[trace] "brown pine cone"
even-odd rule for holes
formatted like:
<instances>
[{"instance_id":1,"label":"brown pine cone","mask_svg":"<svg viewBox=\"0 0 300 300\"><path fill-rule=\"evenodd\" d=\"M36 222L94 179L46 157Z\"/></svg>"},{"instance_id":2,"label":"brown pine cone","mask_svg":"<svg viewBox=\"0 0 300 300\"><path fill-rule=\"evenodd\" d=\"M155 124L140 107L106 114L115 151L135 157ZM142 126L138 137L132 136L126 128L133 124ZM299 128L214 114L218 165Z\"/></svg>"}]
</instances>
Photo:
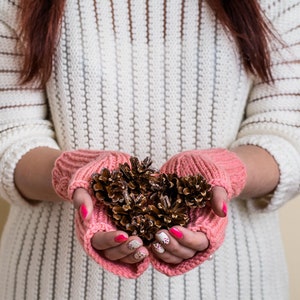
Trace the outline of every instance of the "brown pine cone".
<instances>
[{"instance_id":1,"label":"brown pine cone","mask_svg":"<svg viewBox=\"0 0 300 300\"><path fill-rule=\"evenodd\" d=\"M211 197L211 187L201 175L180 177L175 174L163 174L150 167L152 163L149 157L140 162L135 156L130 158L131 167L127 163L119 165L119 169L112 171L112 172L105 168L99 173L92 175L91 186L96 199L107 207L108 213L118 228L127 232L131 235L137 235L143 240L145 244L150 244L155 238L155 234L158 230L163 228L168 229L175 225L186 226L189 220L189 210L204 207Z\"/></svg>"}]
</instances>

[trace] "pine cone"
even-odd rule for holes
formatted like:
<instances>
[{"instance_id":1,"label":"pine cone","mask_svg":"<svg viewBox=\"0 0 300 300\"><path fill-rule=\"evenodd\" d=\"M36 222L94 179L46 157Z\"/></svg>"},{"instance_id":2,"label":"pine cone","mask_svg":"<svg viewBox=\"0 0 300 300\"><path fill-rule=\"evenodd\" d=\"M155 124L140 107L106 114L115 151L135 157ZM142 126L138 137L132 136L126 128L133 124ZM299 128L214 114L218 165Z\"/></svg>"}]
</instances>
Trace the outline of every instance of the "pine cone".
<instances>
[{"instance_id":1,"label":"pine cone","mask_svg":"<svg viewBox=\"0 0 300 300\"><path fill-rule=\"evenodd\" d=\"M130 158L131 167L127 163L119 165L119 169L115 170L111 172L105 168L99 173L92 175L91 186L96 199L107 207L108 214L119 228L127 232L131 235L137 235L143 240L146 245L151 243L155 238L155 234L158 230L163 228L168 229L175 225L186 226L189 220L189 210L204 207L211 197L211 187L201 175L180 177L175 174L163 174L150 167L152 163L149 157L140 162L135 156Z\"/></svg>"}]
</instances>

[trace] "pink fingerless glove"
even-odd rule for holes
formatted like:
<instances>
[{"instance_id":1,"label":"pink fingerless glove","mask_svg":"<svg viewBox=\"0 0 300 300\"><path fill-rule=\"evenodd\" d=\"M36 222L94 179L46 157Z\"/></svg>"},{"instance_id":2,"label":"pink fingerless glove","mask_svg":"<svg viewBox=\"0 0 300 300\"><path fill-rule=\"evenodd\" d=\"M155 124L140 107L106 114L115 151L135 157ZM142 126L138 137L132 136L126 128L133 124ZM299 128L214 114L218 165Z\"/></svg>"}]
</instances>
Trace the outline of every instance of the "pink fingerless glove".
<instances>
[{"instance_id":1,"label":"pink fingerless glove","mask_svg":"<svg viewBox=\"0 0 300 300\"><path fill-rule=\"evenodd\" d=\"M180 176L184 176L201 174L212 186L219 186L224 188L227 192L229 199L240 194L246 183L246 169L243 163L236 154L225 149L217 148L206 150L193 150L180 153L174 156L163 165L160 172L169 174L174 173ZM192 209L190 213L190 221L187 227L193 231L200 231L206 234L209 241L209 247L204 251L199 252L192 258L184 261L177 265L169 264L157 259L154 255L151 255L151 263L157 270L169 276L173 276L182 274L194 268L206 260L220 247L224 240L226 226L228 221L227 217L222 218L216 215L210 207L204 207L206 208Z\"/></svg>"},{"instance_id":2,"label":"pink fingerless glove","mask_svg":"<svg viewBox=\"0 0 300 300\"><path fill-rule=\"evenodd\" d=\"M89 191L92 197L94 206L92 215L89 220L83 220L78 212L75 214L76 234L81 244L89 256L90 256L101 266L114 274L128 278L135 278L141 275L147 269L149 262L148 257L139 263L133 264L126 264L109 260L104 257L101 252L94 249L91 244L92 237L99 231L104 232L115 231L116 228L110 219L103 205L95 205L96 200L93 196L90 186L90 182L92 174L100 172L103 168L107 168L111 171L118 168L120 164L129 163L130 155L121 152L107 151L79 150L61 153L63 154L56 160L54 168L52 172L52 184L57 194L68 201L72 201L74 191L78 188L83 188Z\"/></svg>"},{"instance_id":3,"label":"pink fingerless glove","mask_svg":"<svg viewBox=\"0 0 300 300\"><path fill-rule=\"evenodd\" d=\"M101 155L105 154L107 151L87 150L76 150L72 151L68 151L64 152L56 159L54 167L52 171L52 185L54 188L56 193L62 198L68 201L72 201L68 194L70 182L73 176L77 170L86 165L94 161Z\"/></svg>"}]
</instances>

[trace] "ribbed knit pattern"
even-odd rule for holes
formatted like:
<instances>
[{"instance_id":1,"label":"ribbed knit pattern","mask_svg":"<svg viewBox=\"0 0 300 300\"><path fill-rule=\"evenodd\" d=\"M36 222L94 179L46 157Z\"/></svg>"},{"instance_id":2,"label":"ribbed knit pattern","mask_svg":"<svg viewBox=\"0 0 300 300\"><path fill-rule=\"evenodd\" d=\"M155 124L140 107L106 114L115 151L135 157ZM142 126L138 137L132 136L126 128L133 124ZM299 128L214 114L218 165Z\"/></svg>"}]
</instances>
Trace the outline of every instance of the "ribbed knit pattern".
<instances>
[{"instance_id":1,"label":"ribbed knit pattern","mask_svg":"<svg viewBox=\"0 0 300 300\"><path fill-rule=\"evenodd\" d=\"M82 150L76 150L74 151L66 151L61 154L56 160L52 172L52 184L57 194L62 198L69 201L73 200L68 197L68 193L70 182L76 172L81 168L92 162L95 162L104 151Z\"/></svg>"},{"instance_id":2,"label":"ribbed knit pattern","mask_svg":"<svg viewBox=\"0 0 300 300\"><path fill-rule=\"evenodd\" d=\"M77 150L75 151L67 151L62 153L55 162L52 172L52 184L57 194L61 197L66 200L72 201L74 191L78 188L90 189L91 176L95 173L99 173L104 167L111 171L116 170L119 166L119 164L129 163L130 156L125 153L114 151L106 151L84 150Z\"/></svg>"},{"instance_id":3,"label":"ribbed knit pattern","mask_svg":"<svg viewBox=\"0 0 300 300\"><path fill-rule=\"evenodd\" d=\"M238 158L236 154L225 149L217 148L205 150L191 150L182 152L177 154L172 157L161 167L160 172L170 174L175 173L180 176L185 176L201 174L207 181L207 182L213 186L219 186L224 188L227 192L229 200L234 196L238 196L245 186L247 176L246 172L246 168L242 161Z\"/></svg>"},{"instance_id":4,"label":"ribbed knit pattern","mask_svg":"<svg viewBox=\"0 0 300 300\"><path fill-rule=\"evenodd\" d=\"M101 252L94 249L91 244L91 240L94 234L98 232L98 231L105 232L116 230L116 228L108 216L106 211L104 207L97 207L94 211L91 219L87 221L83 221L78 212L76 218L76 232L79 240L88 255L92 257L99 265L107 270L112 273L125 278L136 278L140 276L149 266L149 257L140 262L135 264L126 264L116 261L111 261L105 258L105 257Z\"/></svg>"},{"instance_id":5,"label":"ribbed knit pattern","mask_svg":"<svg viewBox=\"0 0 300 300\"><path fill-rule=\"evenodd\" d=\"M227 223L227 217L221 218L216 215L210 208L206 208L202 209L198 209L191 212L190 217L190 222L188 228L193 231L200 231L206 234L209 241L209 247L204 251L195 253L195 256L190 259L185 260L176 266L157 259L154 254L150 252L151 262L154 268L166 275L171 276L181 275L193 269L201 264L211 257L212 254L220 247L223 242L225 235L225 231Z\"/></svg>"},{"instance_id":6,"label":"ribbed knit pattern","mask_svg":"<svg viewBox=\"0 0 300 300\"><path fill-rule=\"evenodd\" d=\"M52 179L53 186L58 195L67 201L72 201L74 191L78 188L83 188L90 191L90 183L92 174L100 172L104 167L111 171L116 170L120 164L129 163L130 155L120 152L108 151L78 150L76 151L69 151L63 152L55 162L54 168L52 172ZM93 235L99 231L107 232L117 230L108 216L105 207L100 205L95 206L95 199L93 196L94 208L92 216L89 220L83 221L79 213L76 214L76 233L79 240L88 255L89 255L100 265L109 271L117 275L127 278L135 278L139 276L146 270L149 265L149 258L139 263L130 265L117 262L110 261L105 258L100 251L97 251L92 247L91 242Z\"/></svg>"},{"instance_id":7,"label":"ribbed knit pattern","mask_svg":"<svg viewBox=\"0 0 300 300\"><path fill-rule=\"evenodd\" d=\"M216 148L208 150L195 150L185 151L170 158L161 168L159 172L170 174L174 173L180 176L184 176L201 174L212 186L219 186L224 187L227 192L229 199L240 194L245 185L246 179L246 173L245 166L235 154L225 149L219 149ZM197 209L191 210L190 217L190 221L188 228L194 231L199 231L204 232L209 240L209 247L205 251L196 253L196 255L190 259L184 261L176 266L161 261L152 256L151 261L154 267L161 272L170 276L180 275L194 268L208 259L221 245L224 239L227 222L227 217L221 218L214 213L209 207L204 209Z\"/></svg>"},{"instance_id":8,"label":"ribbed knit pattern","mask_svg":"<svg viewBox=\"0 0 300 300\"><path fill-rule=\"evenodd\" d=\"M90 187L91 176L95 173L99 173L103 168L107 168L111 171L116 170L119 166L119 164L129 163L130 157L128 154L120 152L114 151L103 151L95 161L92 161L88 164L77 170L74 175L71 179L70 184L68 188L68 199L72 199L74 191L78 188L85 188L87 191Z\"/></svg>"},{"instance_id":9,"label":"ribbed knit pattern","mask_svg":"<svg viewBox=\"0 0 300 300\"><path fill-rule=\"evenodd\" d=\"M299 193L300 171L300 84L300 34L300 0L261 0L262 6L289 48L278 45L272 49L274 85L266 85L254 76L245 73L237 50L230 36L222 27L204 1L186 0L150 1L126 0L68 0L62 24L61 36L54 59L53 73L45 91L38 89L36 85L19 86L18 79L22 49L16 46L20 31L17 24L18 0L0 0L0 196L13 204L2 237L0 251L0 300L25 299L54 299L58 300L81 299L152 299L243 299L287 299L287 276L278 224L276 209ZM224 243L215 253L214 257L182 276L168 277L150 267L136 280L124 279L106 271L86 255L75 235L74 208L70 202L40 203L34 206L27 203L15 189L13 177L15 166L24 153L37 146L49 146L64 150L87 149L120 151L143 158L149 155L158 169L174 154L191 149L225 148L247 144L262 146L273 155L280 168L280 183L264 213L255 207L252 199L233 199L228 206L228 224Z\"/></svg>"}]
</instances>

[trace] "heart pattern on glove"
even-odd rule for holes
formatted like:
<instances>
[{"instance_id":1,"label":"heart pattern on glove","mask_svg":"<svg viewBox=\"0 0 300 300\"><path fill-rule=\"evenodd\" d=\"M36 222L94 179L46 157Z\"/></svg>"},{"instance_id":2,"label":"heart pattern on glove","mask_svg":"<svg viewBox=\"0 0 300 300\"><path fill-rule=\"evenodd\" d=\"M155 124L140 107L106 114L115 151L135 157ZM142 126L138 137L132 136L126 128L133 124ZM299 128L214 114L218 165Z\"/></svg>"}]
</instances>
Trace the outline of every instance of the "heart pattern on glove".
<instances>
[{"instance_id":1,"label":"heart pattern on glove","mask_svg":"<svg viewBox=\"0 0 300 300\"><path fill-rule=\"evenodd\" d=\"M180 177L175 174L164 174L151 167L152 162L149 156L142 161L135 157L130 157L131 167L128 163L120 164L118 169L111 171L107 168L103 168L100 173L92 174L91 183L91 188L96 200L95 205L105 205L108 214L118 228L125 231L130 235L138 235L143 241L146 246L154 241L156 232L161 229L168 229L176 225L187 226L189 219L189 210L192 209L205 207L206 203L211 200L211 185L207 183L202 174Z\"/></svg>"}]
</instances>

